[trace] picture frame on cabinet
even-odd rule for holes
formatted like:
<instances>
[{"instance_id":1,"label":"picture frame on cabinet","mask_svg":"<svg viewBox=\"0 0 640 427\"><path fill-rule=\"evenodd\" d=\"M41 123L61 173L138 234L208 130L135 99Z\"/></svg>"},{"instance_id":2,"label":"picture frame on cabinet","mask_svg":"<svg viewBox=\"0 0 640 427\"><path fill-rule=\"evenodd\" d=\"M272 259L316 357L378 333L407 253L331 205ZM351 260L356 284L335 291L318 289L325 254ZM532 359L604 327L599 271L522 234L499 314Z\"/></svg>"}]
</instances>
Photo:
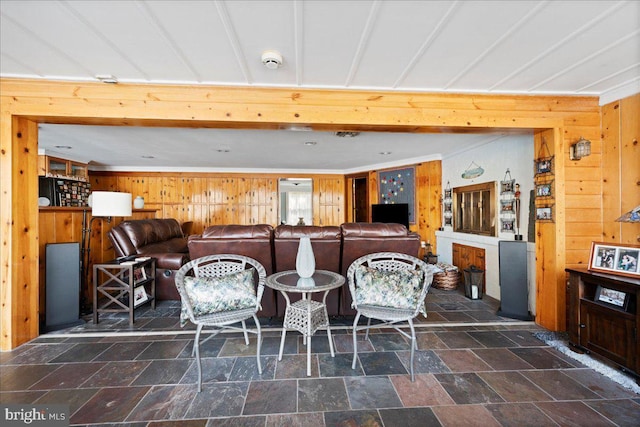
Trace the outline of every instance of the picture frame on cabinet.
<instances>
[{"instance_id":1,"label":"picture frame on cabinet","mask_svg":"<svg viewBox=\"0 0 640 427\"><path fill-rule=\"evenodd\" d=\"M592 271L631 277L640 277L640 245L612 244L600 242L593 242L591 249L588 269Z\"/></svg>"},{"instance_id":2,"label":"picture frame on cabinet","mask_svg":"<svg viewBox=\"0 0 640 427\"><path fill-rule=\"evenodd\" d=\"M599 285L597 285L594 301L605 304L610 305L623 310L627 311L629 307L630 295L625 292L612 289Z\"/></svg>"}]
</instances>

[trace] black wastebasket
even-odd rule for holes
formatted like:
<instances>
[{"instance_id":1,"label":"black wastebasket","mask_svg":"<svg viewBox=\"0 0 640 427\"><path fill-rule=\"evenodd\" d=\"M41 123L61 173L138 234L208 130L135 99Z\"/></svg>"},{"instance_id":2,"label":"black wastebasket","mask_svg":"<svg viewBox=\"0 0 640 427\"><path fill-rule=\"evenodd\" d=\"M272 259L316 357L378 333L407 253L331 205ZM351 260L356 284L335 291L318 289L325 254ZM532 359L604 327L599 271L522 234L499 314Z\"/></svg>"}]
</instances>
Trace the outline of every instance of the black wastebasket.
<instances>
[{"instance_id":1,"label":"black wastebasket","mask_svg":"<svg viewBox=\"0 0 640 427\"><path fill-rule=\"evenodd\" d=\"M483 295L482 288L483 290L484 271L472 265L469 269L465 269L463 270L465 286L465 296L473 300L481 299Z\"/></svg>"}]
</instances>

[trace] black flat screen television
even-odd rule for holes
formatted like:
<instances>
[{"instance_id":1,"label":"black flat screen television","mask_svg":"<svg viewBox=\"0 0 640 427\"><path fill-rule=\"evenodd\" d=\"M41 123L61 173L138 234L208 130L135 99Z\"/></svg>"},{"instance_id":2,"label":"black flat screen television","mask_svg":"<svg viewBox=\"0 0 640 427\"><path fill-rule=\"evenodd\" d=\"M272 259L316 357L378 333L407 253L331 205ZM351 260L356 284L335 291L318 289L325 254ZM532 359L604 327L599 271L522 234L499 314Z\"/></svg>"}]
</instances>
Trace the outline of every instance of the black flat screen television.
<instances>
[{"instance_id":1,"label":"black flat screen television","mask_svg":"<svg viewBox=\"0 0 640 427\"><path fill-rule=\"evenodd\" d=\"M396 204L372 204L372 222L389 223L396 223L404 225L409 229L409 205L406 203L400 203Z\"/></svg>"}]
</instances>

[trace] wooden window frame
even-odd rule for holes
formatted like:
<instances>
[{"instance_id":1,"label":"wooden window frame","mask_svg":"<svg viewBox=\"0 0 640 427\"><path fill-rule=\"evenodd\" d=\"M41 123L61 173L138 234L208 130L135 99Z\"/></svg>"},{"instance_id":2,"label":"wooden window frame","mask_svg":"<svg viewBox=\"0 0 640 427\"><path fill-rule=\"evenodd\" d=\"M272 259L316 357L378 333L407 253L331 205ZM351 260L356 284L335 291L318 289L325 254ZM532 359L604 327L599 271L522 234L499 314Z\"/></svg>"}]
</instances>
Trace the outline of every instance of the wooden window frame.
<instances>
[{"instance_id":1,"label":"wooden window frame","mask_svg":"<svg viewBox=\"0 0 640 427\"><path fill-rule=\"evenodd\" d=\"M497 182L489 182L453 188L453 209L454 213L453 218L453 231L457 232L490 236L497 236L497 203L496 199L497 189ZM480 205L473 206L471 211L465 215L465 209L470 208L465 203L461 201L467 194L469 198L479 198ZM488 215L484 212L487 208L489 209ZM470 220L465 221L465 216ZM486 191L490 194L485 195Z\"/></svg>"}]
</instances>

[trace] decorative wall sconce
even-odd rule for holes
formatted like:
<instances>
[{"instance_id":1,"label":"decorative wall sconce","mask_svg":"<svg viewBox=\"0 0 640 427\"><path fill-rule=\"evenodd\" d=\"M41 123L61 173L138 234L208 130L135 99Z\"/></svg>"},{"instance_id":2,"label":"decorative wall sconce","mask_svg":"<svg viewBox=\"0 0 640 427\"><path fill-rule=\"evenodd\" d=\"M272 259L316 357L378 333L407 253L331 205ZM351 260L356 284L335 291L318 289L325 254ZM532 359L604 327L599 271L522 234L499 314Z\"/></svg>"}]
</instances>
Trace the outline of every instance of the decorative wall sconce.
<instances>
[{"instance_id":1,"label":"decorative wall sconce","mask_svg":"<svg viewBox=\"0 0 640 427\"><path fill-rule=\"evenodd\" d=\"M570 150L569 154L570 156L570 160L579 160L584 157L591 155L591 141L587 140L580 136L580 139L574 144L570 146Z\"/></svg>"}]
</instances>

